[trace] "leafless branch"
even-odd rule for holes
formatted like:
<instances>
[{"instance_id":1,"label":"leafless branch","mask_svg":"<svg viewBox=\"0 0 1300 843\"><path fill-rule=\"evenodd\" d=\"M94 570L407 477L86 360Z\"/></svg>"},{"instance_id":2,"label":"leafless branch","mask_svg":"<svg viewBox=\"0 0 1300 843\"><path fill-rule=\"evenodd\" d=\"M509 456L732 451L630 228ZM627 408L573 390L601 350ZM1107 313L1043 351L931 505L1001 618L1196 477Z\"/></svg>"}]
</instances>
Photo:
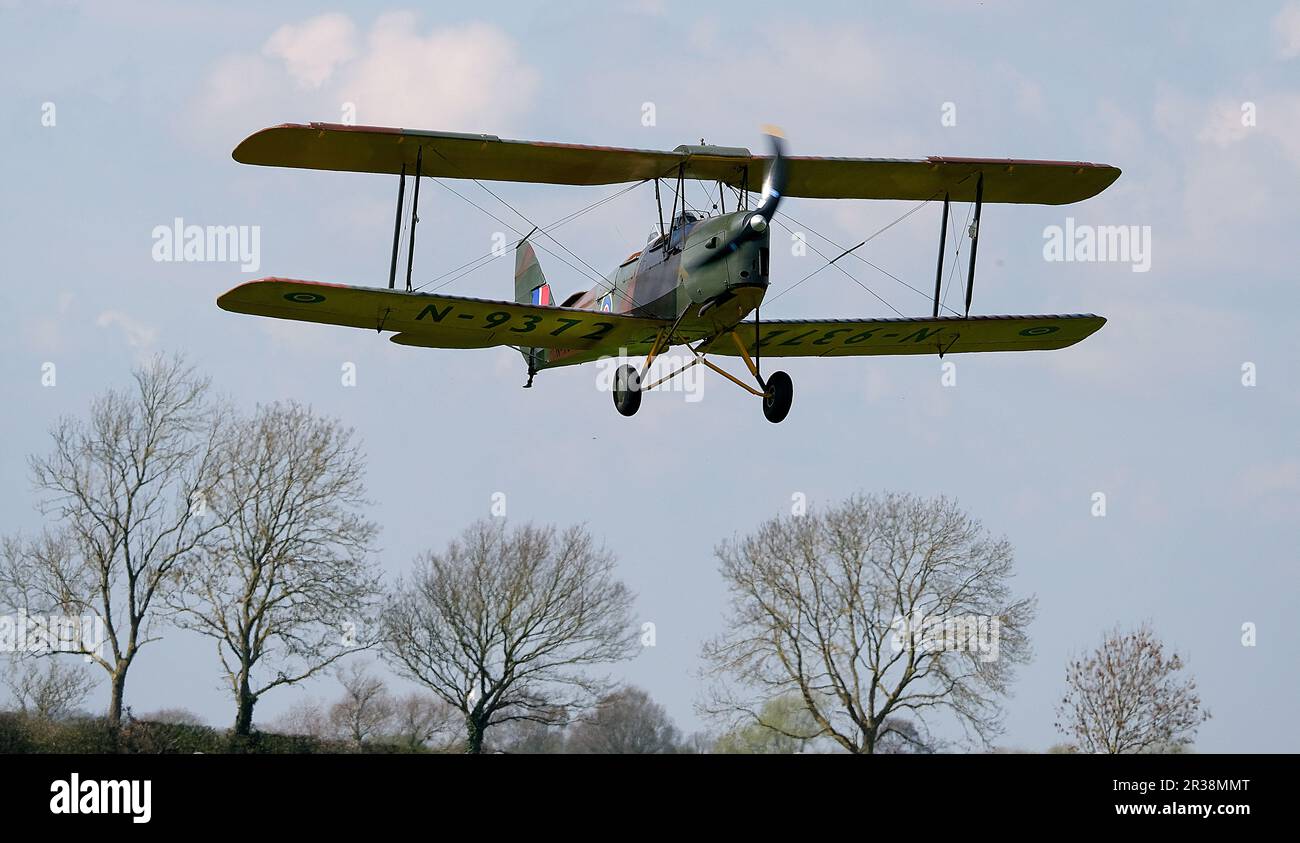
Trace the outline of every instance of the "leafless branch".
<instances>
[{"instance_id":1,"label":"leafless branch","mask_svg":"<svg viewBox=\"0 0 1300 843\"><path fill-rule=\"evenodd\" d=\"M1029 659L1026 629L1034 613L1034 600L1012 597L1013 553L1007 540L990 537L983 527L949 500L890 494L854 497L833 508L765 522L754 534L722 544L716 551L732 598L724 634L704 645L706 673L716 680L704 712L732 721L764 723L758 712L766 700L794 695L810 715L812 732L802 738L827 737L848 752L875 752L882 737L904 738L890 723L908 723L908 737L923 745L927 721L940 713L957 722L971 740L984 744L1001 729L1001 704L1015 666Z\"/></svg>"},{"instance_id":2,"label":"leafless branch","mask_svg":"<svg viewBox=\"0 0 1300 843\"><path fill-rule=\"evenodd\" d=\"M442 553L429 553L420 559L414 576L398 586L384 615L386 656L400 673L425 685L465 716L469 752L481 752L484 731L493 724L522 720L555 724L590 706L609 686L608 681L588 674L589 666L630 658L636 651L637 632L630 617L632 593L613 578L614 558L578 526L563 531L527 525L509 532L502 521L482 521L471 526Z\"/></svg>"}]
</instances>

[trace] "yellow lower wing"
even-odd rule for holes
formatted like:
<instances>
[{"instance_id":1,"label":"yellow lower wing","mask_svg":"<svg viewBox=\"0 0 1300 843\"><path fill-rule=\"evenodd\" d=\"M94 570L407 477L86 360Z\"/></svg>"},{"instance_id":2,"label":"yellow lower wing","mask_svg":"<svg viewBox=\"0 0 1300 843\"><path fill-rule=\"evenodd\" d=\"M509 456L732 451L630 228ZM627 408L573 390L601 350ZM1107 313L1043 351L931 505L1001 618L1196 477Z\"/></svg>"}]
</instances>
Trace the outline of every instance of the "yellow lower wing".
<instances>
[{"instance_id":1,"label":"yellow lower wing","mask_svg":"<svg viewBox=\"0 0 1300 843\"><path fill-rule=\"evenodd\" d=\"M586 351L636 345L668 323L659 320L612 313L491 300L273 278L267 278L240 285L218 298L217 305L230 312L375 330L396 332L393 341L403 344L437 348L477 348L507 346Z\"/></svg>"},{"instance_id":2,"label":"yellow lower wing","mask_svg":"<svg viewBox=\"0 0 1300 843\"><path fill-rule=\"evenodd\" d=\"M856 356L1044 350L1060 349L1081 341L1102 327L1105 318L1089 315L998 316L861 320L794 320L761 322L757 333L753 322L742 323L735 329L752 355L756 349L756 335L761 338L761 357ZM702 350L721 355L739 355L731 337L718 337Z\"/></svg>"}]
</instances>

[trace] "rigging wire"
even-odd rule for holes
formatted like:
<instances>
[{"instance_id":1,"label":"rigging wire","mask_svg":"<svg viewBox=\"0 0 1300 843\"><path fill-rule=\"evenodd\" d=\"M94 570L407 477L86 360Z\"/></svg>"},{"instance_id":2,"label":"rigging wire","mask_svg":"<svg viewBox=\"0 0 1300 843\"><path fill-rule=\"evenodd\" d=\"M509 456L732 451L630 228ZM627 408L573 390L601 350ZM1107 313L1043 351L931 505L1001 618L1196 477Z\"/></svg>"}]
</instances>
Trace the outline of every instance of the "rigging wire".
<instances>
[{"instance_id":1,"label":"rigging wire","mask_svg":"<svg viewBox=\"0 0 1300 843\"><path fill-rule=\"evenodd\" d=\"M830 260L826 254L810 244L811 248L820 256L828 262L821 267L821 269L833 266L852 281L870 294L900 317L904 317L904 314L865 284L838 264L838 257ZM782 292L787 292L821 270L810 274ZM778 219L773 218L774 221L787 231L793 233L791 229ZM839 257L849 253L846 249ZM780 294L772 299L779 298Z\"/></svg>"},{"instance_id":2,"label":"rigging wire","mask_svg":"<svg viewBox=\"0 0 1300 843\"><path fill-rule=\"evenodd\" d=\"M483 190L502 204L536 230L540 230L558 247L588 268L592 275L587 277L598 284L602 283L605 279L601 272L580 256L567 247L552 235L546 232L537 224L485 185L480 179L464 176L477 185ZM544 251L560 260L581 274L586 274L562 257L538 244ZM518 235L520 231L484 209L476 205L480 209ZM434 147L433 151L444 161L464 174L463 170Z\"/></svg>"},{"instance_id":3,"label":"rigging wire","mask_svg":"<svg viewBox=\"0 0 1300 843\"><path fill-rule=\"evenodd\" d=\"M474 183L506 207L529 225L535 228L551 240L557 246L582 264L593 273L593 277L599 282L604 280L603 274L594 266L567 247L551 234L541 229L541 227L477 179L473 179Z\"/></svg>"},{"instance_id":4,"label":"rigging wire","mask_svg":"<svg viewBox=\"0 0 1300 843\"><path fill-rule=\"evenodd\" d=\"M913 286L898 276L879 266L857 253L856 249L908 217L933 200L931 199L918 205L873 234L852 250L846 250L844 253L858 260L916 293L928 301L932 300L931 295ZM807 230L831 245L838 249L844 250L840 244L818 231L786 214L786 218L799 227ZM955 315L961 314L950 308L946 308Z\"/></svg>"},{"instance_id":5,"label":"rigging wire","mask_svg":"<svg viewBox=\"0 0 1300 843\"><path fill-rule=\"evenodd\" d=\"M874 232L852 249L845 249L829 237L786 214L786 219L841 251L834 259L810 244L814 251L827 262L773 296L768 303L778 299L831 265L899 316L905 316L901 311L837 263L846 254L929 300L931 296L858 254L856 250L914 214L935 199L931 196ZM540 233L583 266L578 266L540 243L537 247L600 286L608 280L594 266L562 243L553 235L552 231L649 181L649 178L633 184L544 226L539 225L479 180L470 178L481 189L533 228L533 233ZM434 291L474 272L502 255L495 250L430 280L413 289L418 290L445 279ZM514 226L437 178L431 178L434 182L519 236L511 245L516 246L526 238ZM956 316L961 314L946 305L946 296L960 256L962 241L953 233L957 244L953 264L939 305ZM683 210L699 211L689 204L684 184L680 196L674 184L668 187L676 201L680 199ZM712 202L712 196L701 180L696 180L705 194L706 205ZM630 304L634 304L625 291L612 287L610 291L617 293ZM740 208L741 190L729 184ZM786 224L775 219L788 232L794 233ZM719 203L724 194L719 184ZM455 165L435 150L448 164ZM967 226L972 211L968 207Z\"/></svg>"},{"instance_id":6,"label":"rigging wire","mask_svg":"<svg viewBox=\"0 0 1300 843\"><path fill-rule=\"evenodd\" d=\"M948 290L951 289L952 278L960 264L961 249L965 242L966 238L958 237L954 229L953 234L956 245L952 267L950 268L949 277L945 283L944 290L941 300L941 307L951 310L951 308L946 308L946 298ZM968 214L962 230L968 232L973 209L973 205L968 206ZM955 219L950 218L953 225L955 225ZM954 314L961 315L957 311L953 310Z\"/></svg>"},{"instance_id":7,"label":"rigging wire","mask_svg":"<svg viewBox=\"0 0 1300 843\"><path fill-rule=\"evenodd\" d=\"M674 207L679 197L681 200L682 212L690 211L694 212L698 209L690 206L687 200L687 192L686 183L684 180L680 197L679 196L675 186L664 185L671 192L674 198ZM675 227L675 220L670 220L669 225L670 229Z\"/></svg>"},{"instance_id":8,"label":"rigging wire","mask_svg":"<svg viewBox=\"0 0 1300 843\"><path fill-rule=\"evenodd\" d=\"M904 220L914 214L935 198L933 196L929 199L925 200L895 219L866 237L860 245L854 248L859 248L863 245L870 242L883 233ZM809 273L794 283L790 285L768 300L769 303L778 299L785 294L789 292L820 272L827 267L833 264L833 262L829 262ZM814 234L837 248L844 249L834 242L834 241L806 226L802 226L802 224L795 220L787 214L781 214L792 222L806 228ZM853 255L874 268L883 272L880 268L869 262L859 256ZM857 283L857 279L841 267L836 267L838 268ZM885 273L899 281L910 288L916 291L916 288L912 287L889 273ZM890 309L902 316L901 312L886 302ZM813 247L816 252L824 258L826 257L821 251ZM864 285L864 289L866 289L879 299L881 298ZM845 254L853 254L851 250L845 250ZM782 223L782 227L789 231L791 230Z\"/></svg>"},{"instance_id":9,"label":"rigging wire","mask_svg":"<svg viewBox=\"0 0 1300 843\"><path fill-rule=\"evenodd\" d=\"M629 192L639 186L643 185L644 181L640 181L627 186L613 194L607 196L592 203L587 207L578 209L578 211L572 212L544 227L534 224L534 230L545 234L561 248L565 246L557 240L550 232L550 231L570 222L599 206ZM444 288L453 281L455 281L477 271L492 261L500 257L505 252L495 252L495 251L470 261L466 264L461 264L460 267L454 269L421 284L417 290L424 288L434 282L446 278L448 279L432 289L436 290ZM433 182L446 189L464 201L499 223L509 229L519 237L513 244L516 246L525 239L516 228L496 215L488 209L475 202L446 183L434 178ZM585 278L589 281L593 280L589 271L595 273L594 282L598 285L603 284L604 280L603 276L587 263L576 255L573 255L579 261L588 267L588 271L579 267L574 264L563 256L551 250L541 243L537 243L537 247L547 254L551 256ZM508 203L493 194L497 199L508 207L518 215L522 219L526 221L528 218L514 208ZM629 304L635 304L628 296L627 291L621 290L616 290L620 297ZM482 183L477 180L472 180L489 193L491 195L491 191L486 189ZM568 251L566 247L564 251ZM572 255L573 252L568 253Z\"/></svg>"},{"instance_id":10,"label":"rigging wire","mask_svg":"<svg viewBox=\"0 0 1300 843\"><path fill-rule=\"evenodd\" d=\"M433 178L434 182L485 214L523 239L523 234L512 225L482 206L475 202L437 178ZM538 247L562 262L575 271L591 280L588 269L576 266L570 261L539 243Z\"/></svg>"},{"instance_id":11,"label":"rigging wire","mask_svg":"<svg viewBox=\"0 0 1300 843\"><path fill-rule=\"evenodd\" d=\"M500 257L505 253L495 250L447 271L425 282L414 289L419 290L441 281L433 290L439 289L475 271L495 259ZM584 207L563 216L543 227L538 228L542 231L550 231L556 229L609 202L633 190L645 182L638 182L627 186ZM521 233L489 211L438 180L434 181L518 235ZM538 244L540 248L564 262L585 277L586 273L564 260L561 256L557 256L543 245ZM519 237L510 246L516 246L525 238Z\"/></svg>"}]
</instances>

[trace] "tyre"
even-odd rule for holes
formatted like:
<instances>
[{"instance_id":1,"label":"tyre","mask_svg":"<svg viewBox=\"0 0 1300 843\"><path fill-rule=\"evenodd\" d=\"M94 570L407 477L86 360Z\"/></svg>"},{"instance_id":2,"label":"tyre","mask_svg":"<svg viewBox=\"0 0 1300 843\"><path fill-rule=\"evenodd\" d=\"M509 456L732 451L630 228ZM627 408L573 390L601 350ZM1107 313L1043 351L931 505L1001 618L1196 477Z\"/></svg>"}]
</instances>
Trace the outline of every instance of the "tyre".
<instances>
[{"instance_id":1,"label":"tyre","mask_svg":"<svg viewBox=\"0 0 1300 843\"><path fill-rule=\"evenodd\" d=\"M792 380L784 371L777 371L767 378L766 387L766 394L763 400L763 413L769 422L778 423L785 419L791 407L793 394Z\"/></svg>"},{"instance_id":2,"label":"tyre","mask_svg":"<svg viewBox=\"0 0 1300 843\"><path fill-rule=\"evenodd\" d=\"M613 383L613 399L616 409L621 415L630 417L636 413L641 403L641 394L639 376L636 369L629 365L623 365L616 371Z\"/></svg>"}]
</instances>

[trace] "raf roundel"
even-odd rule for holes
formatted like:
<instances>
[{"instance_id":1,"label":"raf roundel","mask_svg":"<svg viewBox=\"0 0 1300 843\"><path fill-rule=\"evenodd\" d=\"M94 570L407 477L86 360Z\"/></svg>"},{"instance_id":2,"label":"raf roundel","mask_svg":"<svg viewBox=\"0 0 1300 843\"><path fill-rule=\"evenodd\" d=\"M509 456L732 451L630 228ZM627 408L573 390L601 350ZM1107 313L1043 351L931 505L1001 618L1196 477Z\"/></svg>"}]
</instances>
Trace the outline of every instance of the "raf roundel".
<instances>
[{"instance_id":1,"label":"raf roundel","mask_svg":"<svg viewBox=\"0 0 1300 843\"><path fill-rule=\"evenodd\" d=\"M325 297L316 293L300 292L293 292L285 295L285 299L292 302L306 304L313 304L323 302Z\"/></svg>"}]
</instances>

